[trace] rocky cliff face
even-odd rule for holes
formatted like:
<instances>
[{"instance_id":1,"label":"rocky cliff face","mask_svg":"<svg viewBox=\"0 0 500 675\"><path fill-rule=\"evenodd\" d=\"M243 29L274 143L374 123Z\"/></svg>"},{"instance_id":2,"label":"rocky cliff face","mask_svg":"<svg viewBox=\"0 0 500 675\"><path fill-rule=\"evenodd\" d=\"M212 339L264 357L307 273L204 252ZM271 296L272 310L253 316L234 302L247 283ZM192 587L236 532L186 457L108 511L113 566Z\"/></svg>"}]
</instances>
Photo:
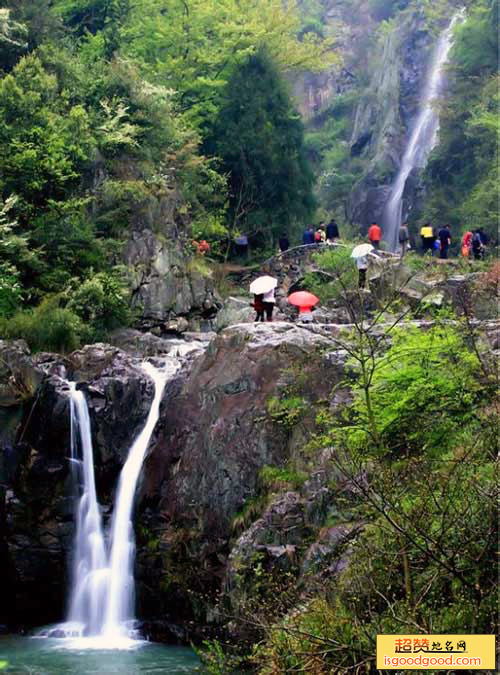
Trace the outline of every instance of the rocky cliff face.
<instances>
[{"instance_id":1,"label":"rocky cliff face","mask_svg":"<svg viewBox=\"0 0 500 675\"><path fill-rule=\"evenodd\" d=\"M165 389L158 422L138 486L136 515L137 563L136 568L138 612L150 637L163 640L197 638L223 629L239 639L242 625L227 620L251 611L253 599L267 593L271 598L293 590L298 599L348 565L352 542L364 525L340 516L341 506L358 498L353 488L335 471L331 448L316 447L310 443L317 428L317 414L338 415L350 400L348 356L336 340L347 327L338 323L299 327L288 321L269 324L248 323L229 326L190 355ZM0 622L16 627L62 620L74 526L74 507L69 469L70 425L67 378L78 382L88 400L94 447L97 491L105 522L109 521L116 482L125 454L149 412L154 386L139 366L145 355L160 364L180 342L123 330L114 336L116 345L91 345L66 357L50 354L31 355L23 341L0 343ZM473 275L408 286L405 303L432 290L434 303L449 303L463 313L462 297L475 297L474 306L466 308L482 320L495 315L495 288L484 290L482 300ZM498 350L498 322L478 323L492 349ZM382 283L395 284L381 276L373 298L375 302ZM425 330L430 321L414 322ZM405 273L398 264L390 270Z\"/></svg>"},{"instance_id":2,"label":"rocky cliff face","mask_svg":"<svg viewBox=\"0 0 500 675\"><path fill-rule=\"evenodd\" d=\"M363 176L354 187L350 199L348 210L351 221L366 227L374 220L380 221L393 179L399 168L411 124L418 110L420 95L434 38L429 32L423 11L417 10L410 14L402 14L374 51L373 57L376 68L357 108L351 142L351 154L364 159L368 165Z\"/></svg>"},{"instance_id":3,"label":"rocky cliff face","mask_svg":"<svg viewBox=\"0 0 500 675\"><path fill-rule=\"evenodd\" d=\"M305 74L293 85L299 108L304 118L315 131L329 125L331 114L338 122L343 115L349 135L341 140L351 157L334 169L340 173L360 175L344 205L347 219L364 230L373 220L380 221L392 180L397 173L408 137L408 132L418 109L421 90L432 46L436 39L430 30L424 7L414 3L405 10L397 13L383 26L371 3L360 0L350 3L328 0L322 3L323 11L322 18L325 35L334 35L334 49L341 59L331 70L318 74ZM347 92L356 103L338 111L334 107ZM331 170L327 158L326 175Z\"/></svg>"}]
</instances>

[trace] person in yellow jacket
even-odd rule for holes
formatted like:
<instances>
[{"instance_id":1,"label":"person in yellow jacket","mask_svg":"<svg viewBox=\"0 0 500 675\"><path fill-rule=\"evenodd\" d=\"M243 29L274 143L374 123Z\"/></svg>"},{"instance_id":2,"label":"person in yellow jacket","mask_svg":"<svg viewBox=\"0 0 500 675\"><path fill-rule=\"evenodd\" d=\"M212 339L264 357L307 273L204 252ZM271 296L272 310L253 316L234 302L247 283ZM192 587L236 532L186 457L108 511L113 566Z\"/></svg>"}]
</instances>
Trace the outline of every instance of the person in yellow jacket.
<instances>
[{"instance_id":1,"label":"person in yellow jacket","mask_svg":"<svg viewBox=\"0 0 500 675\"><path fill-rule=\"evenodd\" d=\"M426 223L421 227L420 234L422 242L422 246L423 252L429 251L433 253L435 239L433 229L429 223Z\"/></svg>"}]
</instances>

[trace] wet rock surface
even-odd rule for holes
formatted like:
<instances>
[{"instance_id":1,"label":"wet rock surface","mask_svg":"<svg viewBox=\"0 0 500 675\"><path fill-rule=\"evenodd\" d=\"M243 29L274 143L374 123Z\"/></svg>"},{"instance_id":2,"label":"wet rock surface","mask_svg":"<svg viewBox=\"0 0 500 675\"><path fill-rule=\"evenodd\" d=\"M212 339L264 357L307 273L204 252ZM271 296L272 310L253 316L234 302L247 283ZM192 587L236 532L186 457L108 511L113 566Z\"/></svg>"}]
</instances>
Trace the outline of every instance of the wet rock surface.
<instances>
[{"instance_id":1,"label":"wet rock surface","mask_svg":"<svg viewBox=\"0 0 500 675\"><path fill-rule=\"evenodd\" d=\"M77 381L85 392L90 414L95 452L96 485L107 516L117 476L132 441L148 413L153 394L153 384L139 366L142 361L110 345L98 344L89 346L64 358L57 355L43 354L31 356L25 343L0 343L1 360L4 365L4 394L0 407L0 416L3 422L0 440L0 546L1 596L9 599L2 606L1 620L16 628L27 622L41 624L62 619L74 528L74 505L69 463L70 439L69 380Z\"/></svg>"}]
</instances>

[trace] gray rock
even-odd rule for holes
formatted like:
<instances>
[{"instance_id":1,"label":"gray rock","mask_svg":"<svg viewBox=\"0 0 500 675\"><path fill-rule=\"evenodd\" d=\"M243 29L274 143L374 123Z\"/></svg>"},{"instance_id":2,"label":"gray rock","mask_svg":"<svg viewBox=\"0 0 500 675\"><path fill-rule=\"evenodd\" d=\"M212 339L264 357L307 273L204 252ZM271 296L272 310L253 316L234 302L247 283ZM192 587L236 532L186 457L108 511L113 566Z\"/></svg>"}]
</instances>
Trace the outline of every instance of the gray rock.
<instances>
[{"instance_id":1,"label":"gray rock","mask_svg":"<svg viewBox=\"0 0 500 675\"><path fill-rule=\"evenodd\" d=\"M244 323L253 321L255 317L255 311L250 305L250 299L246 299L233 297L229 297L224 302L221 309L217 315L215 322L216 331L220 331L223 329L236 324Z\"/></svg>"}]
</instances>

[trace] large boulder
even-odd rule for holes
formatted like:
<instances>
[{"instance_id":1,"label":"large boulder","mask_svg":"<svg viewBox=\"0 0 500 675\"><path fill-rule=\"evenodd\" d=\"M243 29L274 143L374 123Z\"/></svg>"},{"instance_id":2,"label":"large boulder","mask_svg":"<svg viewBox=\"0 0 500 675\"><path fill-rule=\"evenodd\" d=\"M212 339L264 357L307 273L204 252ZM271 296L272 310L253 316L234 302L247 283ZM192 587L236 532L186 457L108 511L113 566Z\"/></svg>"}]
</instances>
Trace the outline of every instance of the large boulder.
<instances>
[{"instance_id":1,"label":"large boulder","mask_svg":"<svg viewBox=\"0 0 500 675\"><path fill-rule=\"evenodd\" d=\"M260 489L260 473L264 466L284 467L290 461L301 463L304 445L313 427L317 404L330 400L332 390L344 378L345 358L331 358L338 353L330 337L287 323L238 324L222 331L188 373L180 373L167 396L156 442L147 460L139 508L139 599L143 616L157 616L175 605L180 618L191 618L195 612L199 621L207 621L208 602L194 599L194 591L204 594L220 587L225 573L229 542L233 531L233 522L239 512L249 510ZM165 578L171 579L166 587Z\"/></svg>"}]
</instances>

